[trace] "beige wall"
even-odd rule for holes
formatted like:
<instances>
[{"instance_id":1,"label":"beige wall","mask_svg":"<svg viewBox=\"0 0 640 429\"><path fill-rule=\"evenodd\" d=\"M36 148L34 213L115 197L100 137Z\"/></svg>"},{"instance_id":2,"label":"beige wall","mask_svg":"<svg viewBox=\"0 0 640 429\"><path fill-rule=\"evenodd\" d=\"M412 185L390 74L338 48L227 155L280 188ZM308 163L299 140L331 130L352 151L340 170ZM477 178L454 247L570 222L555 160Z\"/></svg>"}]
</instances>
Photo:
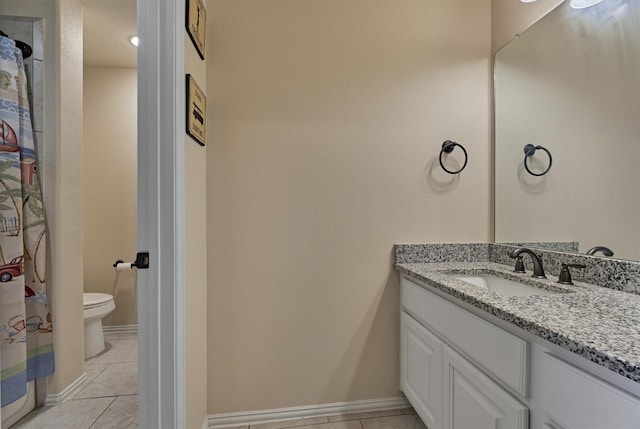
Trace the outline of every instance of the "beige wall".
<instances>
[{"instance_id":1,"label":"beige wall","mask_svg":"<svg viewBox=\"0 0 640 429\"><path fill-rule=\"evenodd\" d=\"M52 148L55 154L52 158L55 178L54 191L48 198L56 201L46 207L50 227L51 249L52 300L54 323L54 342L56 357L56 371L52 378L52 393L60 391L79 378L83 371L84 349L83 336L82 289L82 237L83 233L82 204L82 78L82 17L80 0L57 0L56 5L58 19L56 33L59 37L59 95L57 108L58 116L58 144Z\"/></svg>"},{"instance_id":2,"label":"beige wall","mask_svg":"<svg viewBox=\"0 0 640 429\"><path fill-rule=\"evenodd\" d=\"M185 134L184 160L185 159L185 237L185 301L187 313L186 320L186 344L187 356L185 380L186 389L186 429L200 429L207 414L207 257L207 203L206 199L207 173L207 148L201 146ZM191 73L199 86L206 94L207 86L206 62L200 59L189 37L185 33L185 73Z\"/></svg>"},{"instance_id":3,"label":"beige wall","mask_svg":"<svg viewBox=\"0 0 640 429\"><path fill-rule=\"evenodd\" d=\"M565 0L543 0L527 3L523 3L517 0L491 0L492 32L492 51L495 52L512 40L516 35L521 33L558 5Z\"/></svg>"},{"instance_id":4,"label":"beige wall","mask_svg":"<svg viewBox=\"0 0 640 429\"><path fill-rule=\"evenodd\" d=\"M132 261L137 253L137 113L137 72L135 68L95 67L84 67L83 119L83 177L84 233L84 291L115 294L116 310L102 321L106 325L133 325L137 323L136 291L136 271L116 271L112 266L117 259Z\"/></svg>"},{"instance_id":5,"label":"beige wall","mask_svg":"<svg viewBox=\"0 0 640 429\"><path fill-rule=\"evenodd\" d=\"M213 0L209 2L210 55L207 70L208 94L213 112L208 149L208 324L209 414L401 396L399 392L399 278L392 266L392 245L401 242L484 242L489 240L490 68L491 48L490 1L437 0ZM460 176L449 176L436 164L442 141L451 138L467 146L469 165Z\"/></svg>"}]
</instances>

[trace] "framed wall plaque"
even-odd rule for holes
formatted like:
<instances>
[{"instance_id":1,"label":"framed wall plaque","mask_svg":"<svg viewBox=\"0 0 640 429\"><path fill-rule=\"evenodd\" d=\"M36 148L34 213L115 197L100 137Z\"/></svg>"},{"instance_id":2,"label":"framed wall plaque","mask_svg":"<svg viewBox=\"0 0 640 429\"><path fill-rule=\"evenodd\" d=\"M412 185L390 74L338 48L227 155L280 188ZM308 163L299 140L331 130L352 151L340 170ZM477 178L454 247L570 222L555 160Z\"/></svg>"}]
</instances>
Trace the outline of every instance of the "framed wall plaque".
<instances>
[{"instance_id":1,"label":"framed wall plaque","mask_svg":"<svg viewBox=\"0 0 640 429\"><path fill-rule=\"evenodd\" d=\"M196 140L200 145L205 146L206 138L206 97L205 95L195 81L191 74L186 74L186 133Z\"/></svg>"},{"instance_id":2,"label":"framed wall plaque","mask_svg":"<svg viewBox=\"0 0 640 429\"><path fill-rule=\"evenodd\" d=\"M199 55L204 61L205 57L206 27L206 10L202 0L187 0L186 3L187 6L186 11L186 30L196 48Z\"/></svg>"}]
</instances>

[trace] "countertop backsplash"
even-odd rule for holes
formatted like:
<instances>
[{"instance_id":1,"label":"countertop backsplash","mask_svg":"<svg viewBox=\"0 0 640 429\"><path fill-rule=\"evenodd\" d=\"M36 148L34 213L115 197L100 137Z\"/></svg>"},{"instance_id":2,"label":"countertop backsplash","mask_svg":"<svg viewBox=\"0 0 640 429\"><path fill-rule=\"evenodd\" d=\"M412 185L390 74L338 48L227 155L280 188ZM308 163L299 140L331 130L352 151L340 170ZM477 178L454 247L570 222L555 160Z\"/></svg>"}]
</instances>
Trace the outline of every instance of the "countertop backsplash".
<instances>
[{"instance_id":1,"label":"countertop backsplash","mask_svg":"<svg viewBox=\"0 0 640 429\"><path fill-rule=\"evenodd\" d=\"M506 244L498 243L444 243L422 244L396 244L394 248L395 263L429 263L452 262L494 262L506 265L514 265L515 261L509 257L509 252L517 247L528 247L534 249L542 258L543 265L547 276L558 277L562 263L582 264L586 265L586 269L571 269L571 275L574 280L640 295L640 262L616 259L598 256L594 256L577 253L578 242L555 242L533 243L523 243ZM532 267L531 258L524 256L525 269L531 273Z\"/></svg>"}]
</instances>

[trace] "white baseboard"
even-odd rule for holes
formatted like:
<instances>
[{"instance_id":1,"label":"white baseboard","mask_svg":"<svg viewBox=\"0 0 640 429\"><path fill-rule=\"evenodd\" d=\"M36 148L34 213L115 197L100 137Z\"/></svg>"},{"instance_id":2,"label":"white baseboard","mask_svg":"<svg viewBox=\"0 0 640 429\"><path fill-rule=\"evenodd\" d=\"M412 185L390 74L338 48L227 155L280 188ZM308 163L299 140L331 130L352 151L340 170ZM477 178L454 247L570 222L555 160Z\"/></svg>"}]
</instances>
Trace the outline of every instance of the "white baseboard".
<instances>
[{"instance_id":1,"label":"white baseboard","mask_svg":"<svg viewBox=\"0 0 640 429\"><path fill-rule=\"evenodd\" d=\"M87 378L87 374L83 373L80 377L73 382L62 391L56 394L52 394L48 393L45 400L45 405L56 405L61 403L71 397L76 393L82 388L84 387L84 383Z\"/></svg>"},{"instance_id":2,"label":"white baseboard","mask_svg":"<svg viewBox=\"0 0 640 429\"><path fill-rule=\"evenodd\" d=\"M300 418L352 413L377 411L410 407L410 403L403 397L401 398L388 398L337 403L264 410L233 413L214 414L207 417L209 429L227 428L237 426L287 420Z\"/></svg>"},{"instance_id":3,"label":"white baseboard","mask_svg":"<svg viewBox=\"0 0 640 429\"><path fill-rule=\"evenodd\" d=\"M138 325L136 324L132 324L134 325L119 325L107 326L103 326L103 332L106 333L111 333L115 334L124 333L137 333L138 329Z\"/></svg>"}]
</instances>

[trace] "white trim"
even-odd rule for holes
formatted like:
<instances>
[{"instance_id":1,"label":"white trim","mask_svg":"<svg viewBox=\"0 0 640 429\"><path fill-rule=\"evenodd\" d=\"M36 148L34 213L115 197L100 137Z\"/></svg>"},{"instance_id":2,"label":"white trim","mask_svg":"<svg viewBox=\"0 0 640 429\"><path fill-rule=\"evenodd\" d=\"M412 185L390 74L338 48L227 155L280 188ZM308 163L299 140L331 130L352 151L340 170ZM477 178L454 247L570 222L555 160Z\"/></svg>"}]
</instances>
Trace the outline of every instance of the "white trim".
<instances>
[{"instance_id":1,"label":"white trim","mask_svg":"<svg viewBox=\"0 0 640 429\"><path fill-rule=\"evenodd\" d=\"M213 429L280 421L309 417L342 414L346 414L358 412L369 412L411 407L410 403L403 397L399 398L387 398L347 402L294 407L266 410L217 414L208 416L208 428Z\"/></svg>"},{"instance_id":2,"label":"white trim","mask_svg":"<svg viewBox=\"0 0 640 429\"><path fill-rule=\"evenodd\" d=\"M77 393L81 389L82 389L87 378L87 374L83 373L80 377L73 382L62 391L56 394L47 394L44 405L47 406L53 405L57 405L65 401Z\"/></svg>"},{"instance_id":3,"label":"white trim","mask_svg":"<svg viewBox=\"0 0 640 429\"><path fill-rule=\"evenodd\" d=\"M138 333L138 327L137 323L132 325L119 325L107 326L103 326L103 331L106 335L108 333L111 334L134 333Z\"/></svg>"},{"instance_id":4,"label":"white trim","mask_svg":"<svg viewBox=\"0 0 640 429\"><path fill-rule=\"evenodd\" d=\"M140 38L138 54L138 250L150 252L150 269L138 270L139 376L139 427L159 429L183 429L185 425L185 378L184 257L184 116L184 0L138 0L138 34Z\"/></svg>"}]
</instances>

